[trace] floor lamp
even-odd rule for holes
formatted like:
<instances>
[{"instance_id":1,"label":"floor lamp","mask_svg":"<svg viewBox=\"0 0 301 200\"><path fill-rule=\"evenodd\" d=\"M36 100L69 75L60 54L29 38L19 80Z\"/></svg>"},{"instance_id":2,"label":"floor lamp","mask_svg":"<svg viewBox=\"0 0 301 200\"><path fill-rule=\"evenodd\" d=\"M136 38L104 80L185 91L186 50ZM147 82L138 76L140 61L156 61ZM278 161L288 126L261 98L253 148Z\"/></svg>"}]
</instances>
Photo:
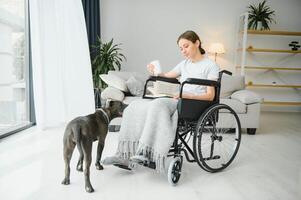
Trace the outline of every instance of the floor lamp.
<instances>
[{"instance_id":1,"label":"floor lamp","mask_svg":"<svg viewBox=\"0 0 301 200\"><path fill-rule=\"evenodd\" d=\"M221 43L212 43L209 48L208 52L211 53L213 53L215 56L215 63L216 61L217 54L221 54L225 53L224 45Z\"/></svg>"}]
</instances>

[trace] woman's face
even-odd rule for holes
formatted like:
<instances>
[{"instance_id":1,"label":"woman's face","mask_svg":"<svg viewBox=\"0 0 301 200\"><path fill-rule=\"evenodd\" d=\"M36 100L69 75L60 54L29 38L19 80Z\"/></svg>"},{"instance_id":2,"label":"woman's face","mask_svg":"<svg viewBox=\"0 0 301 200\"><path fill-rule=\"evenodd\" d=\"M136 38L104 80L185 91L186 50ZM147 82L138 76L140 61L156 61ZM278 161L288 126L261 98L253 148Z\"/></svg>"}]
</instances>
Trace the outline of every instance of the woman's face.
<instances>
[{"instance_id":1,"label":"woman's face","mask_svg":"<svg viewBox=\"0 0 301 200\"><path fill-rule=\"evenodd\" d=\"M199 42L198 40L194 43L189 40L185 39L180 39L178 43L180 50L184 57L188 59L192 59L193 60L199 51Z\"/></svg>"}]
</instances>

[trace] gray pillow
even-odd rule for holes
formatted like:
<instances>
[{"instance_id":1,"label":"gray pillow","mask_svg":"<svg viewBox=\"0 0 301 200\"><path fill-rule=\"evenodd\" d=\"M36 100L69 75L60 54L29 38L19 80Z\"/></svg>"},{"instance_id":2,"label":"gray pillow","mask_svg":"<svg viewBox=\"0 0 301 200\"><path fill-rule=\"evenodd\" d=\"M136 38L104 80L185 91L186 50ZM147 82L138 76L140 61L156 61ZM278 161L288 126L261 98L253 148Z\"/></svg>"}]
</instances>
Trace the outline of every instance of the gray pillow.
<instances>
[{"instance_id":1,"label":"gray pillow","mask_svg":"<svg viewBox=\"0 0 301 200\"><path fill-rule=\"evenodd\" d=\"M235 92L231 95L231 99L235 99L240 101L245 104L248 104L259 103L263 100L262 99L257 93L247 90L240 90Z\"/></svg>"},{"instance_id":2,"label":"gray pillow","mask_svg":"<svg viewBox=\"0 0 301 200\"><path fill-rule=\"evenodd\" d=\"M122 91L127 92L128 90L125 83L125 82L126 81L121 78L113 74L102 74L98 76L100 76L100 77L108 86L116 88Z\"/></svg>"},{"instance_id":3,"label":"gray pillow","mask_svg":"<svg viewBox=\"0 0 301 200\"><path fill-rule=\"evenodd\" d=\"M109 99L120 101L123 101L124 97L124 93L117 89L113 87L110 87L110 86L106 88L101 92L101 98L106 100Z\"/></svg>"},{"instance_id":4,"label":"gray pillow","mask_svg":"<svg viewBox=\"0 0 301 200\"><path fill-rule=\"evenodd\" d=\"M126 81L126 85L130 93L135 96L141 96L143 95L144 87L144 83L133 76L132 76Z\"/></svg>"},{"instance_id":5,"label":"gray pillow","mask_svg":"<svg viewBox=\"0 0 301 200\"><path fill-rule=\"evenodd\" d=\"M244 86L245 79L244 81L244 76L234 75L236 76L231 76L224 74L222 77L221 84L221 88L220 97L223 98L230 96L233 92L246 88Z\"/></svg>"}]
</instances>

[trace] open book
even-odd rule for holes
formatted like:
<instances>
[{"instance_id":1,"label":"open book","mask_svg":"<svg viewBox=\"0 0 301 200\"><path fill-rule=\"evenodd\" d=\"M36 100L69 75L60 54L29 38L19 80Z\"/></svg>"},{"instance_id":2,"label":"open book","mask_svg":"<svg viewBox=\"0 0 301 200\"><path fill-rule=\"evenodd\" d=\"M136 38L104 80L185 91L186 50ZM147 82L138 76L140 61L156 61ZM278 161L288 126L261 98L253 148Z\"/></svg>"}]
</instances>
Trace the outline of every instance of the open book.
<instances>
[{"instance_id":1,"label":"open book","mask_svg":"<svg viewBox=\"0 0 301 200\"><path fill-rule=\"evenodd\" d=\"M161 81L158 81L154 82L153 86L147 88L148 90L151 94L151 96L156 97L173 97L178 94L179 94L179 84L172 83Z\"/></svg>"}]
</instances>

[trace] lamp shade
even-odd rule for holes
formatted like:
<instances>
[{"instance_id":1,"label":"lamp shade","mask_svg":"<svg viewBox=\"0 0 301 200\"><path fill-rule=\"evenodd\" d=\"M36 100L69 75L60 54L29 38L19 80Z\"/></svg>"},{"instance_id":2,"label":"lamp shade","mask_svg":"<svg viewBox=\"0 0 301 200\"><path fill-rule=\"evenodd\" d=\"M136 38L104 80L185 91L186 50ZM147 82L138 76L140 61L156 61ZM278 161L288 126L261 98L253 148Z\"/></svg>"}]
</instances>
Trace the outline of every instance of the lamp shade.
<instances>
[{"instance_id":1,"label":"lamp shade","mask_svg":"<svg viewBox=\"0 0 301 200\"><path fill-rule=\"evenodd\" d=\"M225 50L223 44L219 43L212 43L209 48L208 52L213 53L220 54L225 53Z\"/></svg>"}]
</instances>

